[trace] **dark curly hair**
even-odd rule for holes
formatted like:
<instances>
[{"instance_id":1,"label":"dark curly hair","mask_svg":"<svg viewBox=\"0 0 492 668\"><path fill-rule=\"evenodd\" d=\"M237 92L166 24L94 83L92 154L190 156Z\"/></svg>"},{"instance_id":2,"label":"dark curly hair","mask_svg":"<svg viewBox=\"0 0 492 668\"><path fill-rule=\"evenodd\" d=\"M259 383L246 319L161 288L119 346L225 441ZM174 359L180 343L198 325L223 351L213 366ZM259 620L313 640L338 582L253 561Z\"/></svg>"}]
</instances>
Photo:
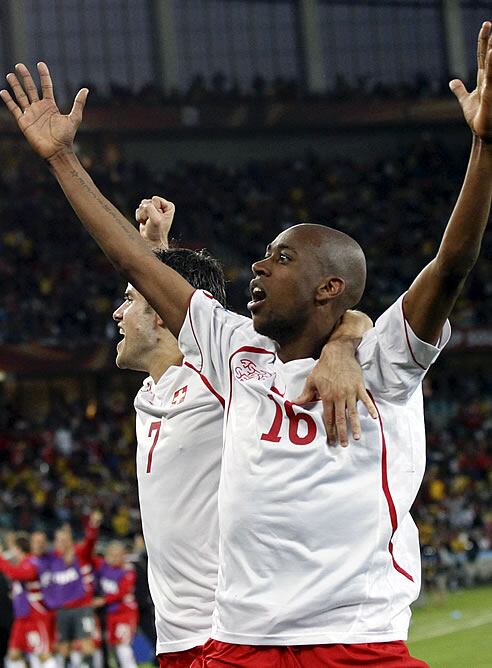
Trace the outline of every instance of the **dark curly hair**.
<instances>
[{"instance_id":1,"label":"dark curly hair","mask_svg":"<svg viewBox=\"0 0 492 668\"><path fill-rule=\"evenodd\" d=\"M162 262L177 272L191 284L194 288L206 290L211 293L214 298L224 306L226 305L225 279L221 263L213 257L205 250L196 251L184 248L171 248L167 249L155 249L154 253Z\"/></svg>"}]
</instances>

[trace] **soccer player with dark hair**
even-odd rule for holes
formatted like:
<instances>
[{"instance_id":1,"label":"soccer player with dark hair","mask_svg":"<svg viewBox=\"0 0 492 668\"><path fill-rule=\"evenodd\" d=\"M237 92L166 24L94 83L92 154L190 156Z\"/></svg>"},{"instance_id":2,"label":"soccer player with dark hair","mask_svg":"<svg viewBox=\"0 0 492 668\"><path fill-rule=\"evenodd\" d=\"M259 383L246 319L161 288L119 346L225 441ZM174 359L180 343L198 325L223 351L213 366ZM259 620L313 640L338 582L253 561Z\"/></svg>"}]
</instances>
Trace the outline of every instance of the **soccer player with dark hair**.
<instances>
[{"instance_id":1,"label":"soccer player with dark hair","mask_svg":"<svg viewBox=\"0 0 492 668\"><path fill-rule=\"evenodd\" d=\"M218 551L217 498L220 470L223 407L197 371L183 364L176 337L139 292L129 283L125 293L125 300L113 314L122 338L117 347L116 365L121 368L143 371L149 374L135 398L137 445L137 478L143 531L148 558L148 582L155 610L157 638L156 652L161 666L189 666L209 636L217 577ZM142 236L152 246L156 243L155 256L198 287L212 291L221 302L225 302L225 282L221 265L207 253L184 249L169 249L167 236L174 214L174 205L161 198L154 198L154 204L142 202L136 213Z\"/></svg>"}]
</instances>

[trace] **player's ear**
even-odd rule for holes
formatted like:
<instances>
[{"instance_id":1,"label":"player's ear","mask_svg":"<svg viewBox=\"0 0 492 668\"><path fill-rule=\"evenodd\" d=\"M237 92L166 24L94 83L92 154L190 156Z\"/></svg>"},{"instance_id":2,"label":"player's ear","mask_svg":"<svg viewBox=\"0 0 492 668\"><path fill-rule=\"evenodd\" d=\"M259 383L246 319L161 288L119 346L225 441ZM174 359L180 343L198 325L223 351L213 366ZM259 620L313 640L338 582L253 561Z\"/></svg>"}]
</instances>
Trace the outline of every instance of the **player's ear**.
<instances>
[{"instance_id":1,"label":"player's ear","mask_svg":"<svg viewBox=\"0 0 492 668\"><path fill-rule=\"evenodd\" d=\"M316 289L315 298L316 302L320 305L338 297L345 291L345 282L341 277L330 276L324 278L318 285Z\"/></svg>"},{"instance_id":2,"label":"player's ear","mask_svg":"<svg viewBox=\"0 0 492 668\"><path fill-rule=\"evenodd\" d=\"M162 318L156 313L155 314L155 323L157 327L166 328L166 326Z\"/></svg>"}]
</instances>

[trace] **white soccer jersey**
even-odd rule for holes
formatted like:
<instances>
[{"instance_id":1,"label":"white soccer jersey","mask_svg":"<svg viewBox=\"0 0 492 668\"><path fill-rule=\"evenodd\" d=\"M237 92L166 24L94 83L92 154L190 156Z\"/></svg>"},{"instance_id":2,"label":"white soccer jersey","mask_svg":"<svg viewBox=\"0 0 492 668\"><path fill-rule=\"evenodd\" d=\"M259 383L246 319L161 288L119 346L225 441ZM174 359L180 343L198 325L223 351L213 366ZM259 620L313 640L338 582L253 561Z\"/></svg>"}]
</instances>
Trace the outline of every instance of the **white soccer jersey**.
<instances>
[{"instance_id":1,"label":"white soccer jersey","mask_svg":"<svg viewBox=\"0 0 492 668\"><path fill-rule=\"evenodd\" d=\"M225 398L224 448L219 496L220 561L212 638L238 644L269 645L379 642L406 639L410 615L409 604L417 597L420 584L419 536L409 511L423 477L425 462L425 440L421 380L441 349L418 340L404 319L401 296L364 336L357 355L380 415L376 422L363 409L361 418L362 438L347 448L329 446L323 425L321 401L300 408L289 403L301 393L306 375L313 367L314 359L301 359L283 363L276 356L274 343L254 332L251 320L228 312L204 292L194 293L178 342L187 359L195 364ZM447 322L442 339L446 343L451 333Z\"/></svg>"},{"instance_id":2,"label":"white soccer jersey","mask_svg":"<svg viewBox=\"0 0 492 668\"><path fill-rule=\"evenodd\" d=\"M223 401L197 372L185 365L170 367L156 384L148 377L135 398L137 418L137 475L143 530L148 556L148 574L150 591L155 607L157 638L157 653L182 651L202 644L210 637L218 564L218 534L217 501L222 447Z\"/></svg>"}]
</instances>

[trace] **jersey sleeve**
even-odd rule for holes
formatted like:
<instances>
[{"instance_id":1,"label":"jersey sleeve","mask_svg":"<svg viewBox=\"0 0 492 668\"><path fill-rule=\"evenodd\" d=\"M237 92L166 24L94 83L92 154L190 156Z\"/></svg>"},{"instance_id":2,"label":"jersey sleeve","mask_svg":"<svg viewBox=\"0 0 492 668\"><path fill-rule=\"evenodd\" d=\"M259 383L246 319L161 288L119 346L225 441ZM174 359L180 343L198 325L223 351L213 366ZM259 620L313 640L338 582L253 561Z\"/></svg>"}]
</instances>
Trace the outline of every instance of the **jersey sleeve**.
<instances>
[{"instance_id":1,"label":"jersey sleeve","mask_svg":"<svg viewBox=\"0 0 492 668\"><path fill-rule=\"evenodd\" d=\"M4 558L0 556L0 571L10 579L17 580L22 582L38 580L38 572L36 566L28 559L24 559L20 564L16 565L12 564Z\"/></svg>"},{"instance_id":2,"label":"jersey sleeve","mask_svg":"<svg viewBox=\"0 0 492 668\"><path fill-rule=\"evenodd\" d=\"M85 563L92 563L93 552L99 535L99 528L93 526L89 523L86 528L85 533L84 540L76 545L74 549L78 557Z\"/></svg>"},{"instance_id":3,"label":"jersey sleeve","mask_svg":"<svg viewBox=\"0 0 492 668\"><path fill-rule=\"evenodd\" d=\"M405 402L415 391L422 381L429 368L436 359L451 337L451 327L447 320L437 343L433 345L419 339L412 330L404 315L403 295L383 313L372 328L364 336L358 350L358 358L364 373L365 383L370 391L387 401L395 403Z\"/></svg>"},{"instance_id":4,"label":"jersey sleeve","mask_svg":"<svg viewBox=\"0 0 492 668\"><path fill-rule=\"evenodd\" d=\"M184 357L184 363L190 366L202 376L210 385L212 390L223 399L227 390L229 357L237 342L241 337L241 331L250 327L250 320L237 314L230 312L205 291L196 290L191 299L186 317L179 335L178 341L179 347Z\"/></svg>"}]
</instances>

